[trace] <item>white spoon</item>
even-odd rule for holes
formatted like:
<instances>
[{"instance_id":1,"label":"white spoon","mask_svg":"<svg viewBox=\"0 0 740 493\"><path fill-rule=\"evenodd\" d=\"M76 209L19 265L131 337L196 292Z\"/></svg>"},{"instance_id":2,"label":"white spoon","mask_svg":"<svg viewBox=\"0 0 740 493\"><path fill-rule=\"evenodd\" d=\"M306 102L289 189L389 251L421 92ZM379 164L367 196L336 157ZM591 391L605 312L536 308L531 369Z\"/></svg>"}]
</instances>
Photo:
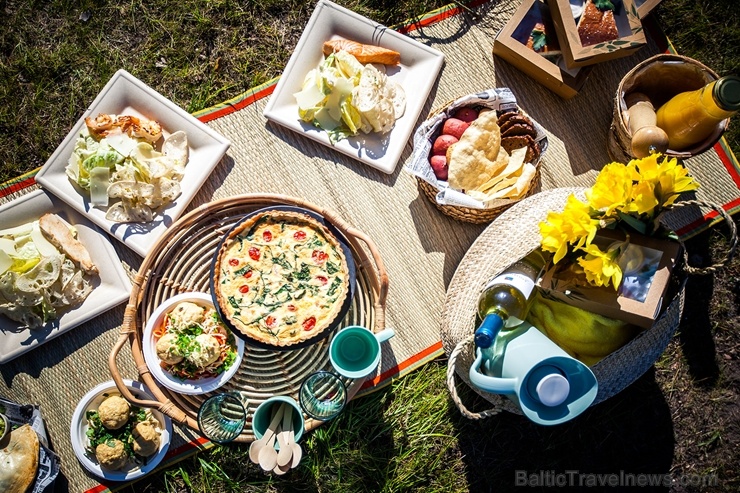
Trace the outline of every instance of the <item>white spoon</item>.
<instances>
[{"instance_id":1,"label":"white spoon","mask_svg":"<svg viewBox=\"0 0 740 493\"><path fill-rule=\"evenodd\" d=\"M302 449L300 445L295 441L294 435L294 431L291 423L289 428L289 432L286 445L290 447L292 451L292 457L290 467L294 468L298 466L301 460L302 456Z\"/></svg>"},{"instance_id":2,"label":"white spoon","mask_svg":"<svg viewBox=\"0 0 740 493\"><path fill-rule=\"evenodd\" d=\"M286 406L283 415L281 431L277 434L277 438L280 448L277 458L277 466L285 466L290 464L291 462L293 452L291 447L287 440L289 433L289 429L292 428L292 406Z\"/></svg>"},{"instance_id":3,"label":"white spoon","mask_svg":"<svg viewBox=\"0 0 740 493\"><path fill-rule=\"evenodd\" d=\"M252 462L256 464L260 464L260 452L266 447L268 442L273 435L282 417L282 405L280 405L273 416L268 428L260 439L253 441L249 449L249 457Z\"/></svg>"}]
</instances>

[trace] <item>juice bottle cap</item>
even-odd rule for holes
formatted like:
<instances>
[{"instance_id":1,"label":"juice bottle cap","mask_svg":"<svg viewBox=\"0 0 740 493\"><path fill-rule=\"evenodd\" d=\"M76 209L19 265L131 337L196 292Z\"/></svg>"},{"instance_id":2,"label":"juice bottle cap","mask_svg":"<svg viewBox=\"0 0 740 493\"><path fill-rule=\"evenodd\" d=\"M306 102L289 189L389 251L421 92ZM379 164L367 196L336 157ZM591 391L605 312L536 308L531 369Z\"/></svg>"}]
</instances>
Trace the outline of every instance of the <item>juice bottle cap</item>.
<instances>
[{"instance_id":1,"label":"juice bottle cap","mask_svg":"<svg viewBox=\"0 0 740 493\"><path fill-rule=\"evenodd\" d=\"M740 110L740 77L730 75L720 78L715 84L712 93L714 99L721 108L726 111L736 111Z\"/></svg>"}]
</instances>

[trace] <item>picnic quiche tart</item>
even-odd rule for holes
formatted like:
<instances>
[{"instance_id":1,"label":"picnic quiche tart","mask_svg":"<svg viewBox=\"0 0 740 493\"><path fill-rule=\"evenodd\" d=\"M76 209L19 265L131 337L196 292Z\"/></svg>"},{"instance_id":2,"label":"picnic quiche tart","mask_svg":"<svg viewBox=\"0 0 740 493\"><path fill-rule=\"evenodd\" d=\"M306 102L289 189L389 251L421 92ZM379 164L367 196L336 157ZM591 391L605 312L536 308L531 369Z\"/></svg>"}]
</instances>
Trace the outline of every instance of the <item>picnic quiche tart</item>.
<instances>
[{"instance_id":1,"label":"picnic quiche tart","mask_svg":"<svg viewBox=\"0 0 740 493\"><path fill-rule=\"evenodd\" d=\"M264 344L282 347L298 344L313 338L329 328L339 313L349 292L349 269L344 253L338 240L326 227L313 217L297 212L281 210L269 210L250 217L230 231L218 253L214 273L214 293L223 315L235 329L248 337Z\"/></svg>"}]
</instances>

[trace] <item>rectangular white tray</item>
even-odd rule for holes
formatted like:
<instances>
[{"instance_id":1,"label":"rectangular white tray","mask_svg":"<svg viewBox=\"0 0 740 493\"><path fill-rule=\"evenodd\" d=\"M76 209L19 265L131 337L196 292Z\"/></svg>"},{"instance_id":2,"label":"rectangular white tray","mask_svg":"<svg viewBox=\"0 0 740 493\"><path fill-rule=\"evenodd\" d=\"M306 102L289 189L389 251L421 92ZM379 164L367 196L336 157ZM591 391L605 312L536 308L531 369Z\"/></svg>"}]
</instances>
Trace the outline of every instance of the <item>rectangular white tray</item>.
<instances>
[{"instance_id":1,"label":"rectangular white tray","mask_svg":"<svg viewBox=\"0 0 740 493\"><path fill-rule=\"evenodd\" d=\"M5 363L23 354L118 305L129 298L132 287L131 283L112 244L107 236L86 218L76 212L59 199L40 189L21 197L0 207L0 215L3 219L3 227L8 228L27 223L37 219L45 213L50 212L57 214L77 229L79 239L89 251L93 261L100 271L99 276L93 280L94 289L81 305L64 311L58 320L50 322L44 327L32 330L19 328L19 324L0 314L0 364Z\"/></svg>"},{"instance_id":2,"label":"rectangular white tray","mask_svg":"<svg viewBox=\"0 0 740 493\"><path fill-rule=\"evenodd\" d=\"M410 38L326 0L320 0L307 24L299 41L263 113L268 120L279 124L389 174L394 172L445 59L443 54ZM350 39L361 43L377 45L397 51L401 56L400 67L387 67L388 76L403 87L407 97L406 111L390 132L384 135L374 133L355 136L332 145L325 131L300 120L294 94L300 91L305 75L323 60L322 48L323 42L336 38Z\"/></svg>"},{"instance_id":3,"label":"rectangular white tray","mask_svg":"<svg viewBox=\"0 0 740 493\"><path fill-rule=\"evenodd\" d=\"M143 257L155 242L182 213L229 148L230 142L222 136L126 71L120 69L113 76L36 176L36 181L79 212L88 216L92 221ZM115 223L105 218L106 210L90 205L88 192L80 188L67 177L65 169L74 148L78 135L85 125L84 119L89 116L96 117L99 113L132 115L158 121L162 125L164 136L179 130L185 131L188 137L189 159L181 184L182 194L149 223Z\"/></svg>"}]
</instances>

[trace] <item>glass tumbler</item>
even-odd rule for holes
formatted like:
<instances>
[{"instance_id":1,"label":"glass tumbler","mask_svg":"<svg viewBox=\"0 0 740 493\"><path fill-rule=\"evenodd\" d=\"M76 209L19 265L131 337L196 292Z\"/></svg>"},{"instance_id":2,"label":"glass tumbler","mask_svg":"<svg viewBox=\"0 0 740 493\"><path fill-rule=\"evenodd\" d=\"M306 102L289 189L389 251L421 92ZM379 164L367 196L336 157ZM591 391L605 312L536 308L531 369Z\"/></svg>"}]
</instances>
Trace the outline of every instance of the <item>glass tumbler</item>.
<instances>
[{"instance_id":1,"label":"glass tumbler","mask_svg":"<svg viewBox=\"0 0 740 493\"><path fill-rule=\"evenodd\" d=\"M331 419L341 412L347 401L347 394L345 386L341 379L336 375L327 371L320 371L312 374L303 381L299 393L299 398L300 404L307 415L315 419L325 421Z\"/></svg>"},{"instance_id":2,"label":"glass tumbler","mask_svg":"<svg viewBox=\"0 0 740 493\"><path fill-rule=\"evenodd\" d=\"M200 407L198 413L198 424L201 431L205 437L214 442L221 444L227 443L232 441L240 435L246 422L246 411L244 405L238 397L232 394L226 393L222 393L213 396L204 401Z\"/></svg>"}]
</instances>

